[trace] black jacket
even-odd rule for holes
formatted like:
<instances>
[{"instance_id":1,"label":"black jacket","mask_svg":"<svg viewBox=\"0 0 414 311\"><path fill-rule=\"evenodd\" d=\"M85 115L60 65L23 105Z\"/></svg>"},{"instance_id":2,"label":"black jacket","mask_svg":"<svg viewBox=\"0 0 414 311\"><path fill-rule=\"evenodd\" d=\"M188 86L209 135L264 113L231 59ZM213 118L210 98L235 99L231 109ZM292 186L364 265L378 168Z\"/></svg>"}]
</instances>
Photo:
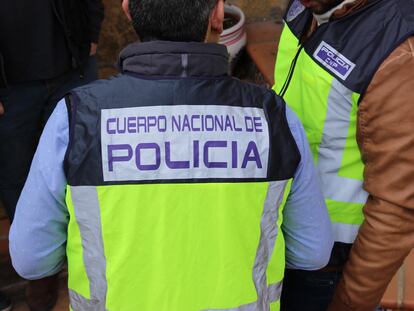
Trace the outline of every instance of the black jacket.
<instances>
[{"instance_id":1,"label":"black jacket","mask_svg":"<svg viewBox=\"0 0 414 311\"><path fill-rule=\"evenodd\" d=\"M87 59L91 42L97 42L103 17L103 7L102 0L14 0L12 1L0 1L0 87L5 87L9 84L55 78L73 68L82 67L82 63Z\"/></svg>"}]
</instances>

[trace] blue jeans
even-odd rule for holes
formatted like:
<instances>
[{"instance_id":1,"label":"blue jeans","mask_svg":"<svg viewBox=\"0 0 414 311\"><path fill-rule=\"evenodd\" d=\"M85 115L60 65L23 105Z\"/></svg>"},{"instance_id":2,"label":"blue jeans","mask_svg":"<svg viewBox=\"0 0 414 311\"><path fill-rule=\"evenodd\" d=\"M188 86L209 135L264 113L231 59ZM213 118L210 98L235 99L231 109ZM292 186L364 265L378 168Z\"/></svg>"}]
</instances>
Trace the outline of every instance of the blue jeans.
<instances>
[{"instance_id":1,"label":"blue jeans","mask_svg":"<svg viewBox=\"0 0 414 311\"><path fill-rule=\"evenodd\" d=\"M11 85L5 89L0 89L0 100L3 104L5 111L4 115L0 116L0 199L5 207L9 218L12 222L17 202L27 177L32 159L37 146L40 132L42 128L53 111L58 101L62 99L71 89L88 83L97 79L97 63L95 57L91 57L84 69L84 73L82 77L79 70L73 70L54 79L22 83Z\"/></svg>"},{"instance_id":2,"label":"blue jeans","mask_svg":"<svg viewBox=\"0 0 414 311\"><path fill-rule=\"evenodd\" d=\"M290 270L286 270L283 286L281 301L281 311L326 311L333 297L337 285L343 272L339 271L328 272L316 271Z\"/></svg>"}]
</instances>

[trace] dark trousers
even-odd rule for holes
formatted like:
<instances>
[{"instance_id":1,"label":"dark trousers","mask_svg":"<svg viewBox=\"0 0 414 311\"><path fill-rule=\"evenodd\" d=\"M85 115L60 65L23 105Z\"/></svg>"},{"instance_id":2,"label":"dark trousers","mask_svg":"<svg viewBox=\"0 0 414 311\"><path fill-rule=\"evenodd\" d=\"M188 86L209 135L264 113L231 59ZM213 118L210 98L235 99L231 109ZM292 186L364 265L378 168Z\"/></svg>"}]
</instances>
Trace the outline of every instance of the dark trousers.
<instances>
[{"instance_id":1,"label":"dark trousers","mask_svg":"<svg viewBox=\"0 0 414 311\"><path fill-rule=\"evenodd\" d=\"M5 89L0 89L0 100L3 104L5 112L0 118L0 199L5 207L10 221L12 221L18 199L23 188L38 141L42 126L44 125L56 106L57 102L63 98L67 92L74 88L88 83L97 79L97 66L95 57L91 57L84 69L84 73L81 77L80 70L73 70L59 77L49 80L28 82L11 85Z\"/></svg>"},{"instance_id":2,"label":"dark trousers","mask_svg":"<svg viewBox=\"0 0 414 311\"><path fill-rule=\"evenodd\" d=\"M343 272L339 271L328 272L320 271L287 270L286 270L281 299L281 311L326 311L333 297L337 285Z\"/></svg>"}]
</instances>

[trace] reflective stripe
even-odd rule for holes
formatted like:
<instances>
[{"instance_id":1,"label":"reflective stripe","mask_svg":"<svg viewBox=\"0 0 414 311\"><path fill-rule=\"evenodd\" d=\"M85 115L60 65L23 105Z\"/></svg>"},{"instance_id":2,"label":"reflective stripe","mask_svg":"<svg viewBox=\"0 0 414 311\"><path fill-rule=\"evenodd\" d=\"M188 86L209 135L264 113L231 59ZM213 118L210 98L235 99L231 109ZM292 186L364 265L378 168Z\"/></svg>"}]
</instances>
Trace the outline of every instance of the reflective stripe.
<instances>
[{"instance_id":1,"label":"reflective stripe","mask_svg":"<svg viewBox=\"0 0 414 311\"><path fill-rule=\"evenodd\" d=\"M81 295L70 289L69 290L69 294L70 304L71 308L75 311L99 311L106 310L105 307L105 302L100 302L92 300L87 299Z\"/></svg>"},{"instance_id":2,"label":"reflective stripe","mask_svg":"<svg viewBox=\"0 0 414 311\"><path fill-rule=\"evenodd\" d=\"M107 289L106 270L106 262L103 243L100 211L97 191L96 187L71 187L72 200L76 219L78 224L82 239L83 259L86 273L89 279L90 295L91 299L89 300L72 291L70 298L70 302L73 309L77 311L97 311L106 310L105 306L106 302Z\"/></svg>"},{"instance_id":3,"label":"reflective stripe","mask_svg":"<svg viewBox=\"0 0 414 311\"><path fill-rule=\"evenodd\" d=\"M278 182L273 182L269 183L266 200L265 201L263 213L261 220L261 233L260 240L256 255L253 271L253 279L258 296L258 303L263 306L269 305L269 302L267 292L267 282L266 271L270 261L275 245L278 232L278 227L277 223L278 219L278 210L283 200L287 181L280 181Z\"/></svg>"},{"instance_id":4,"label":"reflective stripe","mask_svg":"<svg viewBox=\"0 0 414 311\"><path fill-rule=\"evenodd\" d=\"M334 236L334 240L338 242L346 243L350 244L354 243L360 227L359 225L355 225L339 223L334 222L333 224L332 222L332 227Z\"/></svg>"},{"instance_id":5,"label":"reflective stripe","mask_svg":"<svg viewBox=\"0 0 414 311\"><path fill-rule=\"evenodd\" d=\"M283 281L278 283L269 285L268 290L269 303L272 303L277 301L280 300L282 291L283 283Z\"/></svg>"},{"instance_id":6,"label":"reflective stripe","mask_svg":"<svg viewBox=\"0 0 414 311\"><path fill-rule=\"evenodd\" d=\"M322 141L319 149L318 160L318 170L322 184L322 188L325 198L341 202L352 202L365 204L369 195L363 189L363 181L339 176L338 173L341 167L341 163L348 133L353 102L352 101L353 92L340 83L340 82L334 78L328 100L328 108L323 132Z\"/></svg>"},{"instance_id":7,"label":"reflective stripe","mask_svg":"<svg viewBox=\"0 0 414 311\"><path fill-rule=\"evenodd\" d=\"M266 290L267 302L266 304L260 303L260 301L255 302L250 304L243 305L235 308L227 309L214 309L202 310L205 311L269 311L270 309L270 303L276 302L280 300L282 289L283 282L280 282L280 283L269 285Z\"/></svg>"}]
</instances>

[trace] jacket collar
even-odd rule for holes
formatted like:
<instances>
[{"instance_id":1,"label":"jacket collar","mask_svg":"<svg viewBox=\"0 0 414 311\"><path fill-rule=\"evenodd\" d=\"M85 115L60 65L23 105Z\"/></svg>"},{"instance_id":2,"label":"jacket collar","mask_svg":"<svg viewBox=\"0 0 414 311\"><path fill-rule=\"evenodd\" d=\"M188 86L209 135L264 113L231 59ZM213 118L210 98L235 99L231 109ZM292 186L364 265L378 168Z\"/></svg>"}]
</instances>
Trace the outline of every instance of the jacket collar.
<instances>
[{"instance_id":1,"label":"jacket collar","mask_svg":"<svg viewBox=\"0 0 414 311\"><path fill-rule=\"evenodd\" d=\"M128 46L121 52L119 60L119 65L122 72L127 72L145 76L172 77L215 77L228 75L229 67L228 53L226 47L218 44L200 43L190 42L192 43L179 42L157 41L142 43L137 42Z\"/></svg>"},{"instance_id":2,"label":"jacket collar","mask_svg":"<svg viewBox=\"0 0 414 311\"><path fill-rule=\"evenodd\" d=\"M339 12L340 8L341 10L345 5L356 2L354 1L356 0L343 0L343 2L342 2L327 12L323 14L314 14L314 16L319 26L320 25L324 23L329 22L330 19L335 12Z\"/></svg>"},{"instance_id":3,"label":"jacket collar","mask_svg":"<svg viewBox=\"0 0 414 311\"><path fill-rule=\"evenodd\" d=\"M348 3L347 3L342 7L334 11L331 16L330 20L335 20L340 19L348 15L357 11L369 3L374 1L366 0L355 0ZM390 0L386 0L384 1L388 1Z\"/></svg>"},{"instance_id":4,"label":"jacket collar","mask_svg":"<svg viewBox=\"0 0 414 311\"><path fill-rule=\"evenodd\" d=\"M363 7L368 3L369 3L369 0L355 0L350 2L346 1L346 3L342 6L341 6L334 8L333 12L329 12L329 22L334 20L338 20L345 17L346 16L357 11ZM325 23L326 21L320 23L314 15L313 20L310 27L306 33L305 39L309 37L316 29L319 25Z\"/></svg>"}]
</instances>

